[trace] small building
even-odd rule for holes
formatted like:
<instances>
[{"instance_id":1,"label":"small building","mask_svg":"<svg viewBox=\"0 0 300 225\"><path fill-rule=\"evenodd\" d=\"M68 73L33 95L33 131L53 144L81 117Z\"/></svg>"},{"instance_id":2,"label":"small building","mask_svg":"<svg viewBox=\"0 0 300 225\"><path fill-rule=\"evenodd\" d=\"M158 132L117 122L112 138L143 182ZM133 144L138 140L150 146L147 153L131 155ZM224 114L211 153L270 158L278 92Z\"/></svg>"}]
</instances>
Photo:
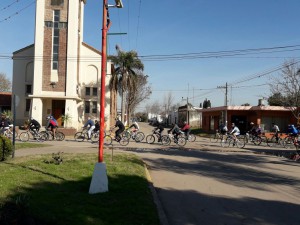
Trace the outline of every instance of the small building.
<instances>
[{"instance_id":1,"label":"small building","mask_svg":"<svg viewBox=\"0 0 300 225\"><path fill-rule=\"evenodd\" d=\"M203 131L208 132L213 132L218 129L220 124L226 121L230 130L231 123L235 123L238 126L242 133L244 133L250 129L250 122L254 122L255 124L259 124L264 132L269 132L273 123L277 124L282 132L286 132L287 130L288 124L296 124L297 121L292 112L288 108L279 106L265 106L262 105L258 106L225 106L209 108L199 110L199 113L202 114L202 127Z\"/></svg>"},{"instance_id":2,"label":"small building","mask_svg":"<svg viewBox=\"0 0 300 225\"><path fill-rule=\"evenodd\" d=\"M178 122L179 126L182 126L183 122L186 121L190 124L191 127L197 128L201 128L202 120L202 114L198 111L202 108L196 107L194 107L194 106L190 104L187 104L178 108Z\"/></svg>"}]
</instances>

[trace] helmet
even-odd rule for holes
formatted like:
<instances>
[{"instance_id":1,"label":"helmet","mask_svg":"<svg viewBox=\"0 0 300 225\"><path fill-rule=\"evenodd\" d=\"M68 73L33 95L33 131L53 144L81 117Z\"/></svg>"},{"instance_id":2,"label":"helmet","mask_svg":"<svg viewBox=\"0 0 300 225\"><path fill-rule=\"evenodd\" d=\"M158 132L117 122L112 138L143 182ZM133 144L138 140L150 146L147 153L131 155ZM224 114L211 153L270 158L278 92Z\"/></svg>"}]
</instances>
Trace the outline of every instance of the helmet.
<instances>
[{"instance_id":1,"label":"helmet","mask_svg":"<svg viewBox=\"0 0 300 225\"><path fill-rule=\"evenodd\" d=\"M50 116L47 116L46 119L49 120L50 118Z\"/></svg>"},{"instance_id":2,"label":"helmet","mask_svg":"<svg viewBox=\"0 0 300 225\"><path fill-rule=\"evenodd\" d=\"M186 124L188 122L185 121L182 123Z\"/></svg>"},{"instance_id":3,"label":"helmet","mask_svg":"<svg viewBox=\"0 0 300 225\"><path fill-rule=\"evenodd\" d=\"M250 122L250 125L254 125L254 123L252 122Z\"/></svg>"}]
</instances>

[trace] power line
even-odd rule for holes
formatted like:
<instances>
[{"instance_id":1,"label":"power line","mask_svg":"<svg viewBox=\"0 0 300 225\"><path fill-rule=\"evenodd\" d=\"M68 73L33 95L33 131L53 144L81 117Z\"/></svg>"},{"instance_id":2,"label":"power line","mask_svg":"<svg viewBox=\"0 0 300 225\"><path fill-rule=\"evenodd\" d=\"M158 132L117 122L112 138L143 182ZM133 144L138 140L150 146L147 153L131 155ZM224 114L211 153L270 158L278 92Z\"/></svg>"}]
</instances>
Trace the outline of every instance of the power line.
<instances>
[{"instance_id":1,"label":"power line","mask_svg":"<svg viewBox=\"0 0 300 225\"><path fill-rule=\"evenodd\" d=\"M15 1L7 5L0 9L0 12L5 10L9 8L16 3L20 1L19 0L15 0Z\"/></svg>"},{"instance_id":2,"label":"power line","mask_svg":"<svg viewBox=\"0 0 300 225\"><path fill-rule=\"evenodd\" d=\"M138 49L138 43L139 29L140 18L141 8L141 2L143 1L140 0L139 3L138 18L137 26L136 41L136 49Z\"/></svg>"},{"instance_id":3,"label":"power line","mask_svg":"<svg viewBox=\"0 0 300 225\"><path fill-rule=\"evenodd\" d=\"M32 2L28 5L16 12L5 18L1 20L0 19L0 23L1 23L8 20L17 15L18 15L23 11L28 8L36 2L34 1Z\"/></svg>"}]
</instances>

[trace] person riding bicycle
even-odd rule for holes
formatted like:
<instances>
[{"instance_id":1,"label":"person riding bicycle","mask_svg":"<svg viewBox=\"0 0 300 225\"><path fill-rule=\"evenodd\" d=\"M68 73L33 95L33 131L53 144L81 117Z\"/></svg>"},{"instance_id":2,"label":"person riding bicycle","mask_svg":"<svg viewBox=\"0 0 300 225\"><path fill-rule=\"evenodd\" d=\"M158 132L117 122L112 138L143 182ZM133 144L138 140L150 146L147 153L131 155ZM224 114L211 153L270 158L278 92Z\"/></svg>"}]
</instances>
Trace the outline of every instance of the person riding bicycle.
<instances>
[{"instance_id":1,"label":"person riding bicycle","mask_svg":"<svg viewBox=\"0 0 300 225\"><path fill-rule=\"evenodd\" d=\"M228 131L227 124L227 120L224 125L222 122L219 127L219 130L222 135L225 135Z\"/></svg>"},{"instance_id":2,"label":"person riding bicycle","mask_svg":"<svg viewBox=\"0 0 300 225\"><path fill-rule=\"evenodd\" d=\"M49 116L45 119L47 119L46 129L48 130L50 128L53 134L52 139L54 140L56 136L56 130L58 126L56 121L55 123L55 120L52 119L54 118L50 118L53 116Z\"/></svg>"},{"instance_id":3,"label":"person riding bicycle","mask_svg":"<svg viewBox=\"0 0 300 225\"><path fill-rule=\"evenodd\" d=\"M40 123L32 117L30 119L29 126L29 130L30 130L36 135L39 131L39 130L41 127Z\"/></svg>"},{"instance_id":4,"label":"person riding bicycle","mask_svg":"<svg viewBox=\"0 0 300 225\"><path fill-rule=\"evenodd\" d=\"M248 133L255 136L256 134L256 127L254 123L255 122L250 122L250 129Z\"/></svg>"},{"instance_id":5,"label":"person riding bicycle","mask_svg":"<svg viewBox=\"0 0 300 225\"><path fill-rule=\"evenodd\" d=\"M6 115L3 113L1 114L0 127L0 134L4 134L4 133L8 128L9 130L9 126L11 123L10 121L7 117L6 119Z\"/></svg>"},{"instance_id":6,"label":"person riding bicycle","mask_svg":"<svg viewBox=\"0 0 300 225\"><path fill-rule=\"evenodd\" d=\"M185 137L187 141L189 136L190 130L190 126L185 120L183 123L183 127L181 128L181 132L182 130L185 134Z\"/></svg>"},{"instance_id":7,"label":"person riding bicycle","mask_svg":"<svg viewBox=\"0 0 300 225\"><path fill-rule=\"evenodd\" d=\"M133 131L134 133L138 131L139 130L139 126L136 120L134 120L133 124L131 126L130 125L128 129L131 129L132 133ZM134 128L132 129L130 128Z\"/></svg>"},{"instance_id":8,"label":"person riding bicycle","mask_svg":"<svg viewBox=\"0 0 300 225\"><path fill-rule=\"evenodd\" d=\"M162 125L161 123L157 121L156 126L155 124L156 127L154 129L154 133L157 133L159 135L158 140L159 143L161 140L162 133L164 129L163 123Z\"/></svg>"},{"instance_id":9,"label":"person riding bicycle","mask_svg":"<svg viewBox=\"0 0 300 225\"><path fill-rule=\"evenodd\" d=\"M230 131L229 130L229 134L231 134L236 142L237 139L237 136L240 135L240 131L239 128L234 124L236 123L232 123L232 127Z\"/></svg>"},{"instance_id":10,"label":"person riding bicycle","mask_svg":"<svg viewBox=\"0 0 300 225\"><path fill-rule=\"evenodd\" d=\"M172 123L172 126L170 130L168 130L168 134L171 133L174 135L174 139L177 140L178 139L178 135L181 133L180 130L180 129L176 123Z\"/></svg>"},{"instance_id":11,"label":"person riding bicycle","mask_svg":"<svg viewBox=\"0 0 300 225\"><path fill-rule=\"evenodd\" d=\"M278 142L279 136L278 137L279 133L280 129L279 129L278 125L276 125L273 121L272 126L272 130L274 133L275 139L276 137L276 142Z\"/></svg>"},{"instance_id":12,"label":"person riding bicycle","mask_svg":"<svg viewBox=\"0 0 300 225\"><path fill-rule=\"evenodd\" d=\"M83 128L87 128L88 130L88 140L92 139L91 138L91 134L92 132L95 128L95 123L91 119L89 116L88 119L84 126L83 127Z\"/></svg>"},{"instance_id":13,"label":"person riding bicycle","mask_svg":"<svg viewBox=\"0 0 300 225\"><path fill-rule=\"evenodd\" d=\"M95 125L94 132L98 132L100 129L100 125L98 120L95 120Z\"/></svg>"},{"instance_id":14,"label":"person riding bicycle","mask_svg":"<svg viewBox=\"0 0 300 225\"><path fill-rule=\"evenodd\" d=\"M124 125L119 119L120 118L115 118L116 122L116 123L113 128L119 127L118 128L115 132L115 140L119 142L121 139L122 138L120 134L125 130L125 126Z\"/></svg>"}]
</instances>

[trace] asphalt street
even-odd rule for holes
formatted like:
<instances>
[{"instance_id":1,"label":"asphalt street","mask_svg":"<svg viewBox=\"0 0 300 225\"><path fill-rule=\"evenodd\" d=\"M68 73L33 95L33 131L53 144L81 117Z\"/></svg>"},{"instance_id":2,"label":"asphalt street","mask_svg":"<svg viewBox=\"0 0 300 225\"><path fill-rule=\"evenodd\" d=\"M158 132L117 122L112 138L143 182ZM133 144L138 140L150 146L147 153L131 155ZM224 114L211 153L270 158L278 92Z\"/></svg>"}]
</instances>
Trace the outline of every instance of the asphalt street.
<instances>
[{"instance_id":1,"label":"asphalt street","mask_svg":"<svg viewBox=\"0 0 300 225\"><path fill-rule=\"evenodd\" d=\"M113 147L105 148L105 152L109 153L116 152L126 152L136 154L146 163L155 192L155 196L163 225L224 225L245 224L266 225L270 224L283 225L300 225L300 163L283 157L279 157L265 153L281 153L288 150L278 148L272 149L266 146L258 146L250 145L243 149L221 147L219 143L210 143L209 139L198 137L195 143L187 143L186 147L180 148L174 144L166 147L159 144L135 143L131 141L127 147L122 147L116 142ZM71 137L67 137L65 141L59 142L49 142L52 146L39 149L25 149L16 151L16 157L37 154L49 153L61 151L66 152L76 152L81 153L98 151L98 145L87 142L79 143L74 141ZM147 134L151 132L152 127L147 124L141 124L142 130Z\"/></svg>"}]
</instances>

